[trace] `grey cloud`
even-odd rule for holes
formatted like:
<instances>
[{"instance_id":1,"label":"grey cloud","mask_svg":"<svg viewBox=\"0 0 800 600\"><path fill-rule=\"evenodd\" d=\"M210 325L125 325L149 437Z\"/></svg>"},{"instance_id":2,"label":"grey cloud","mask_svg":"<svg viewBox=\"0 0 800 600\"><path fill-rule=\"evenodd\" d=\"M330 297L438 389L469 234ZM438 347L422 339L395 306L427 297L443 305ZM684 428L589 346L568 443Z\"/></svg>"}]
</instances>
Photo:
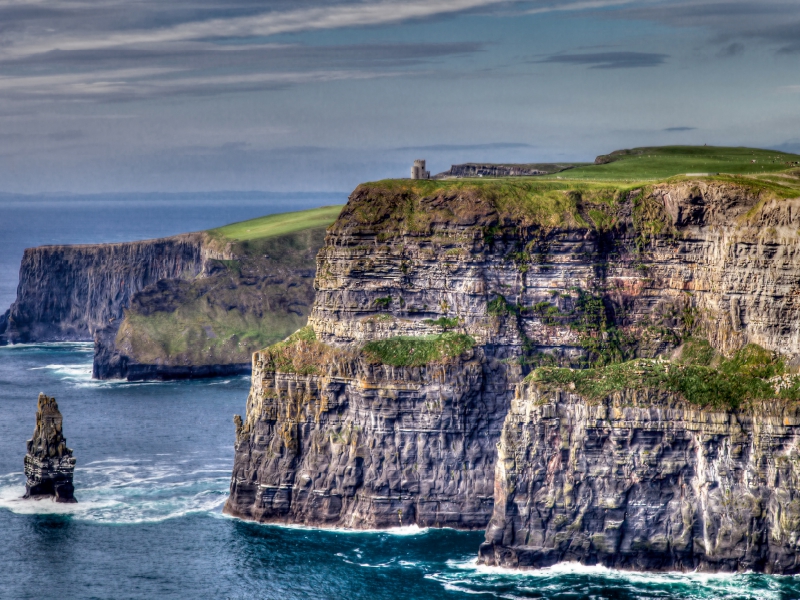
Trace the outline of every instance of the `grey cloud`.
<instances>
[{"instance_id":1,"label":"grey cloud","mask_svg":"<svg viewBox=\"0 0 800 600\"><path fill-rule=\"evenodd\" d=\"M84 133L79 130L69 130L56 132L51 133L46 136L49 140L58 142L71 141L79 139L84 137Z\"/></svg>"},{"instance_id":2,"label":"grey cloud","mask_svg":"<svg viewBox=\"0 0 800 600\"><path fill-rule=\"evenodd\" d=\"M118 75L113 72L9 78L0 78L0 86L4 87L6 98L46 100L71 100L89 102L124 102L154 98L194 96L195 97L255 91L277 91L304 84L351 80L362 80L392 77L402 73L389 71L329 70L318 71L223 74L202 75L184 74L177 76L154 69L151 74L144 69L129 69L130 73L121 69Z\"/></svg>"},{"instance_id":3,"label":"grey cloud","mask_svg":"<svg viewBox=\"0 0 800 600\"><path fill-rule=\"evenodd\" d=\"M484 44L475 42L401 44L400 43L314 46L296 44L246 45L233 47L207 43L176 44L151 49L123 48L97 51L53 52L0 64L0 83L7 97L65 98L72 97L88 101L120 101L169 96L201 96L242 92L280 90L300 84L331 80L388 77L403 73L397 69L409 69L448 57L465 55L483 51ZM18 75L23 67L34 76Z\"/></svg>"},{"instance_id":4,"label":"grey cloud","mask_svg":"<svg viewBox=\"0 0 800 600\"><path fill-rule=\"evenodd\" d=\"M796 0L729 0L725 1L711 0L675 0L649 5L624 7L607 14L596 12L597 16L646 20L677 27L704 28L711 34L707 41L720 46L719 55L725 57L738 55L745 49L742 40L755 40L773 47L781 54L792 54L800 52L800 17Z\"/></svg>"},{"instance_id":5,"label":"grey cloud","mask_svg":"<svg viewBox=\"0 0 800 600\"><path fill-rule=\"evenodd\" d=\"M30 35L25 26L18 28L17 35L7 35L2 54L6 56L25 56L57 50L99 50L131 46L231 38L247 39L308 31L389 25L411 20L428 19L482 8L507 4L515 0L439 0L435 3L424 0L406 0L402 2L384 0L373 2L360 2L340 4L299 3L288 10L246 11L227 10L224 16L212 18L196 15L171 22L150 23L146 26L121 27L112 20L87 30L86 26L71 30L62 20L53 32L39 25L40 35ZM167 17L173 13L157 13L162 21L169 21ZM127 25L132 24L129 18L120 21Z\"/></svg>"},{"instance_id":6,"label":"grey cloud","mask_svg":"<svg viewBox=\"0 0 800 600\"><path fill-rule=\"evenodd\" d=\"M194 69L228 67L256 67L260 70L278 67L285 71L298 68L386 66L407 66L419 64L438 58L474 53L484 49L485 44L477 42L449 42L445 43L385 43L313 46L297 44L259 44L230 46L210 43L193 43L163 44L159 46L100 50L55 51L14 60L6 61L6 69L24 66L37 66L81 68L108 68L125 66L131 63L167 66L182 66ZM0 70L4 66L0 60Z\"/></svg>"},{"instance_id":7,"label":"grey cloud","mask_svg":"<svg viewBox=\"0 0 800 600\"><path fill-rule=\"evenodd\" d=\"M682 126L678 126L676 127L672 127L664 128L663 131L668 132L679 132L692 131L697 129L696 127Z\"/></svg>"},{"instance_id":8,"label":"grey cloud","mask_svg":"<svg viewBox=\"0 0 800 600\"><path fill-rule=\"evenodd\" d=\"M618 52L605 52L553 55L536 62L582 65L589 65L593 69L618 69L631 68L654 67L663 64L668 56L664 54L626 51Z\"/></svg>"},{"instance_id":9,"label":"grey cloud","mask_svg":"<svg viewBox=\"0 0 800 600\"><path fill-rule=\"evenodd\" d=\"M738 42L734 42L722 48L717 54L718 57L728 58L740 55L744 53L745 47L743 43Z\"/></svg>"}]
</instances>

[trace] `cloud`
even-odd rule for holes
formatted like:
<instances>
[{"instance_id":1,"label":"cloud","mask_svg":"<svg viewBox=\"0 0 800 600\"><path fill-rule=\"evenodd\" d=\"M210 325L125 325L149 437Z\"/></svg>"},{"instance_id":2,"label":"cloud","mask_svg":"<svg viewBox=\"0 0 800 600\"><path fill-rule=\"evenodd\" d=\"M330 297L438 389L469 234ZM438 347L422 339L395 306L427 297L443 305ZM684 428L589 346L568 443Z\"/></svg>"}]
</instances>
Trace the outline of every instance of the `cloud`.
<instances>
[{"instance_id":1,"label":"cloud","mask_svg":"<svg viewBox=\"0 0 800 600\"><path fill-rule=\"evenodd\" d=\"M728 58L740 55L744 53L745 47L743 43L739 42L734 42L722 48L716 55L723 58Z\"/></svg>"},{"instance_id":2,"label":"cloud","mask_svg":"<svg viewBox=\"0 0 800 600\"><path fill-rule=\"evenodd\" d=\"M697 129L696 127L682 126L679 126L675 127L671 127L665 128L661 131L668 132L679 132L692 131Z\"/></svg>"},{"instance_id":3,"label":"cloud","mask_svg":"<svg viewBox=\"0 0 800 600\"><path fill-rule=\"evenodd\" d=\"M609 15L596 14L601 16L652 21L675 27L704 29L712 34L708 41L721 47L718 55L722 57L734 56L742 53L744 46L741 40L754 40L768 46L772 46L777 54L792 54L800 52L800 14L796 0L671 0L671 1L623 7Z\"/></svg>"},{"instance_id":4,"label":"cloud","mask_svg":"<svg viewBox=\"0 0 800 600\"><path fill-rule=\"evenodd\" d=\"M6 43L0 50L0 57L9 58L56 51L100 50L121 47L224 38L241 38L264 37L306 31L382 25L461 12L484 7L505 4L511 0L440 0L433 2L426 0L410 0L405 2L395 1L377 2L315 7L281 11L277 10L247 15L185 22L166 27L151 28L78 35L62 34L40 36L37 40Z\"/></svg>"},{"instance_id":5,"label":"cloud","mask_svg":"<svg viewBox=\"0 0 800 600\"><path fill-rule=\"evenodd\" d=\"M526 10L523 14L540 14L552 12L561 12L580 11L590 9L603 9L627 5L635 2L638 0L585 0L587 1L571 2L560 4L556 4L542 7L538 7Z\"/></svg>"},{"instance_id":6,"label":"cloud","mask_svg":"<svg viewBox=\"0 0 800 600\"><path fill-rule=\"evenodd\" d=\"M300 84L393 77L404 73L391 71L338 71L280 72L187 76L164 69L130 69L117 71L58 75L45 75L26 77L0 77L0 90L4 91L7 97L50 99L69 98L75 100L124 101L157 97L190 95L199 96L248 91L277 90ZM167 74L171 77L156 77Z\"/></svg>"},{"instance_id":7,"label":"cloud","mask_svg":"<svg viewBox=\"0 0 800 600\"><path fill-rule=\"evenodd\" d=\"M65 131L60 131L47 134L47 139L58 142L73 141L84 137L84 133L79 130L67 130Z\"/></svg>"},{"instance_id":8,"label":"cloud","mask_svg":"<svg viewBox=\"0 0 800 600\"><path fill-rule=\"evenodd\" d=\"M604 52L552 55L543 60L536 62L582 65L589 65L593 69L617 69L651 67L662 65L669 56L665 54L625 51L617 52Z\"/></svg>"}]
</instances>

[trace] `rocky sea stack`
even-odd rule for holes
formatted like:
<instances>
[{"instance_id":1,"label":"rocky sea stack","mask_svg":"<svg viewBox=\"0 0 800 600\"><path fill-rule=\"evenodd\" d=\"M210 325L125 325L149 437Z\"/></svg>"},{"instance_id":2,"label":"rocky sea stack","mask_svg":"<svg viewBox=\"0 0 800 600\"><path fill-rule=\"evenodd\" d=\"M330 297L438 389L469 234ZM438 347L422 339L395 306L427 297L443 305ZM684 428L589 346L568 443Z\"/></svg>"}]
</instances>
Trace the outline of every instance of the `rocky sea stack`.
<instances>
[{"instance_id":1,"label":"rocky sea stack","mask_svg":"<svg viewBox=\"0 0 800 600\"><path fill-rule=\"evenodd\" d=\"M68 503L75 503L73 481L73 475L76 462L71 449L67 447L62 430L62 417L55 398L39 393L35 429L32 437L27 443L27 453L24 460L25 472L27 480L25 498L41 499L50 496L55 502Z\"/></svg>"}]
</instances>

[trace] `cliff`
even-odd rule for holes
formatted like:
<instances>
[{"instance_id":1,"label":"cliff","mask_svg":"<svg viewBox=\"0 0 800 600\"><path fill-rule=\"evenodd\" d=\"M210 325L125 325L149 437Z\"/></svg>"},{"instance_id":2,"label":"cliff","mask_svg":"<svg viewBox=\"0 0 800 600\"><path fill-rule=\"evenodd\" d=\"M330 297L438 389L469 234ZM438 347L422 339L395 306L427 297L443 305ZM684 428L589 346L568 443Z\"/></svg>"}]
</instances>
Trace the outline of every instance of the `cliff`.
<instances>
[{"instance_id":1,"label":"cliff","mask_svg":"<svg viewBox=\"0 0 800 600\"><path fill-rule=\"evenodd\" d=\"M250 372L251 352L283 338L305 323L314 294L313 279L315 255L322 244L325 226L337 216L338 206L268 216L209 231L130 243L69 246L48 246L26 250L21 267L17 300L0 320L0 343L26 343L56 341L95 341L93 376L100 379L125 378L130 380L192 378Z\"/></svg>"},{"instance_id":2,"label":"cliff","mask_svg":"<svg viewBox=\"0 0 800 600\"><path fill-rule=\"evenodd\" d=\"M120 320L132 297L138 292L162 279L191 279L203 271L206 261L215 254L204 245L202 234L187 234L170 238L128 243L63 246L47 246L25 249L21 265L17 297L0 324L0 343L23 343L65 341L91 341L97 331Z\"/></svg>"},{"instance_id":3,"label":"cliff","mask_svg":"<svg viewBox=\"0 0 800 600\"><path fill-rule=\"evenodd\" d=\"M774 573L800 572L800 468L797 461L800 439L800 409L797 376L753 377L751 371L769 364L738 359L736 372L724 367L717 382L714 369L676 367L663 362L642 361L589 374L561 373L573 381L559 386L557 373L544 371L520 387L507 417L498 450L494 514L479 554L483 564L519 567L543 567L562 561L640 570L760 571Z\"/></svg>"},{"instance_id":4,"label":"cliff","mask_svg":"<svg viewBox=\"0 0 800 600\"><path fill-rule=\"evenodd\" d=\"M98 379L123 378L130 380L159 379L178 379L248 373L251 368L250 357L255 350L278 341L305 324L314 296L313 281L315 256L324 239L324 229L319 227L245 243L234 241L225 243L227 260L210 260L200 275L192 280L163 279L143 289L133 297L120 324L100 331L96 337L93 376Z\"/></svg>"},{"instance_id":5,"label":"cliff","mask_svg":"<svg viewBox=\"0 0 800 600\"><path fill-rule=\"evenodd\" d=\"M560 178L406 182L387 181L359 186L329 232L317 262L316 295L307 330L254 356L254 378L244 419L237 418L236 454L227 513L266 522L292 522L360 528L415 524L481 528L493 518L492 532L517 528L514 514L500 522L515 498L501 494L506 458L497 464L497 443L509 441L520 411L531 413L531 431L541 431L548 417L518 405L525 394L517 388L530 371L550 366L584 369L637 359L670 358L687 339L700 338L708 352L726 356L753 344L781 354L787 369L798 362L800 347L796 282L800 185L790 172L779 178L728 176L640 181L607 176L603 169L621 169L622 160L594 167L591 179L577 167ZM746 169L743 149L718 157L710 148L699 164ZM686 407L682 390L666 401L656 391L643 395L642 407ZM506 556L520 540L500 536L481 556ZM747 419L732 404L701 420ZM732 562L691 559L674 565L708 565L709 569L731 568ZM660 162L630 161L637 175L666 167ZM670 157L669 168L690 171L698 154L691 153L684 163ZM521 451L533 453L533 433L513 438ZM588 443L573 450L580 460L590 461ZM562 538L582 543L575 527L564 531ZM496 558L495 563L525 565L523 560ZM635 414L644 431L658 428ZM631 558L615 566L635 566L637 557ZM784 560L775 570L792 570Z\"/></svg>"}]
</instances>

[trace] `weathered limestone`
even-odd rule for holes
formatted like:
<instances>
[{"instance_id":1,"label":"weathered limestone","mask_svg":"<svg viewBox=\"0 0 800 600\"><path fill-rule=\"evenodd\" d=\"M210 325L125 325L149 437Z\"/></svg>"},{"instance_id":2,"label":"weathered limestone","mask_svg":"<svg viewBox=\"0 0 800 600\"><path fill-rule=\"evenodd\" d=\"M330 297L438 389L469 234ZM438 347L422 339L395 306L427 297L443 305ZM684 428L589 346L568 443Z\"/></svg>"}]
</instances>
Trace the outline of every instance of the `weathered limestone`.
<instances>
[{"instance_id":1,"label":"weathered limestone","mask_svg":"<svg viewBox=\"0 0 800 600\"><path fill-rule=\"evenodd\" d=\"M495 444L503 423L508 392L502 373L507 366L471 352L450 364L400 368L367 364L357 359L334 364L324 376L276 373L265 370L260 353L255 353L253 386L248 400L246 422L237 422L236 456L226 513L265 522L286 522L359 528L380 528L409 525L483 529L491 513Z\"/></svg>"},{"instance_id":2,"label":"weathered limestone","mask_svg":"<svg viewBox=\"0 0 800 600\"><path fill-rule=\"evenodd\" d=\"M77 502L74 497L73 474L76 462L71 449L67 448L65 439L62 432L62 417L55 399L40 392L38 400L35 429L32 437L27 443L27 453L24 460L25 474L27 479L25 497L38 499L49 497L56 502L69 503Z\"/></svg>"},{"instance_id":3,"label":"weathered limestone","mask_svg":"<svg viewBox=\"0 0 800 600\"><path fill-rule=\"evenodd\" d=\"M543 392L535 383L521 385L508 413L498 450L494 513L479 555L483 564L517 567L545 567L561 561L639 570L763 571L773 573L800 573L800 414L796 409L762 406L753 412L715 412L691 407L673 395L652 391L617 393L595 404L569 392Z\"/></svg>"},{"instance_id":4,"label":"weathered limestone","mask_svg":"<svg viewBox=\"0 0 800 600\"><path fill-rule=\"evenodd\" d=\"M422 198L405 189L362 186L354 192L318 255L315 303L309 320L318 340L349 355L309 375L282 372L256 352L247 412L237 429L236 456L227 513L255 520L364 528L414 524L477 528L486 526L494 509L493 530L505 532L481 554L487 562L526 565L522 559L505 559L521 541L505 535L507 522L514 532L515 515L500 523L498 513L515 502L513 496L495 489L495 460L500 483L508 459L496 450L517 383L542 360L580 367L590 352L606 352L613 341L627 357L660 357L673 351L683 333L700 329L716 349L727 352L752 342L796 360L800 357L800 236L800 204L792 200L765 201L748 188L729 183L687 181L634 190L608 204L577 200L576 213L554 227L512 210L470 188L440 189ZM727 432L687 429L680 415L652 423L644 418L635 443L644 457L658 457L655 479L681 476L665 487L645 486L636 502L669 503L686 491L700 460L713 461ZM369 364L358 352L366 342L392 337L434 335L445 327L472 336L478 343L472 352L446 363L414 368ZM793 558L756 549L736 563L731 555L669 554L651 563L658 568L735 568L792 570ZM567 461L592 462L587 446L558 441L551 477L567 479ZM508 433L518 424L512 412L502 438L520 452L535 452L533 434ZM755 495L765 508L793 486L766 482ZM614 461L591 472L598 485L613 484ZM697 497L713 497L713 473L703 477ZM744 455L731 454L729 469L751 472ZM781 452L774 438L761 436L755 443L769 452ZM543 418L531 407L530 431L545 427ZM762 533L763 516L747 535L776 536L776 528ZM684 464L657 449L672 443ZM635 566L639 555L634 552L614 565ZM746 416L722 414L712 418L742 422ZM573 411L590 410L575 398ZM568 541L576 527L558 533ZM549 554L540 564L568 555ZM612 460L607 448L598 460Z\"/></svg>"}]
</instances>

